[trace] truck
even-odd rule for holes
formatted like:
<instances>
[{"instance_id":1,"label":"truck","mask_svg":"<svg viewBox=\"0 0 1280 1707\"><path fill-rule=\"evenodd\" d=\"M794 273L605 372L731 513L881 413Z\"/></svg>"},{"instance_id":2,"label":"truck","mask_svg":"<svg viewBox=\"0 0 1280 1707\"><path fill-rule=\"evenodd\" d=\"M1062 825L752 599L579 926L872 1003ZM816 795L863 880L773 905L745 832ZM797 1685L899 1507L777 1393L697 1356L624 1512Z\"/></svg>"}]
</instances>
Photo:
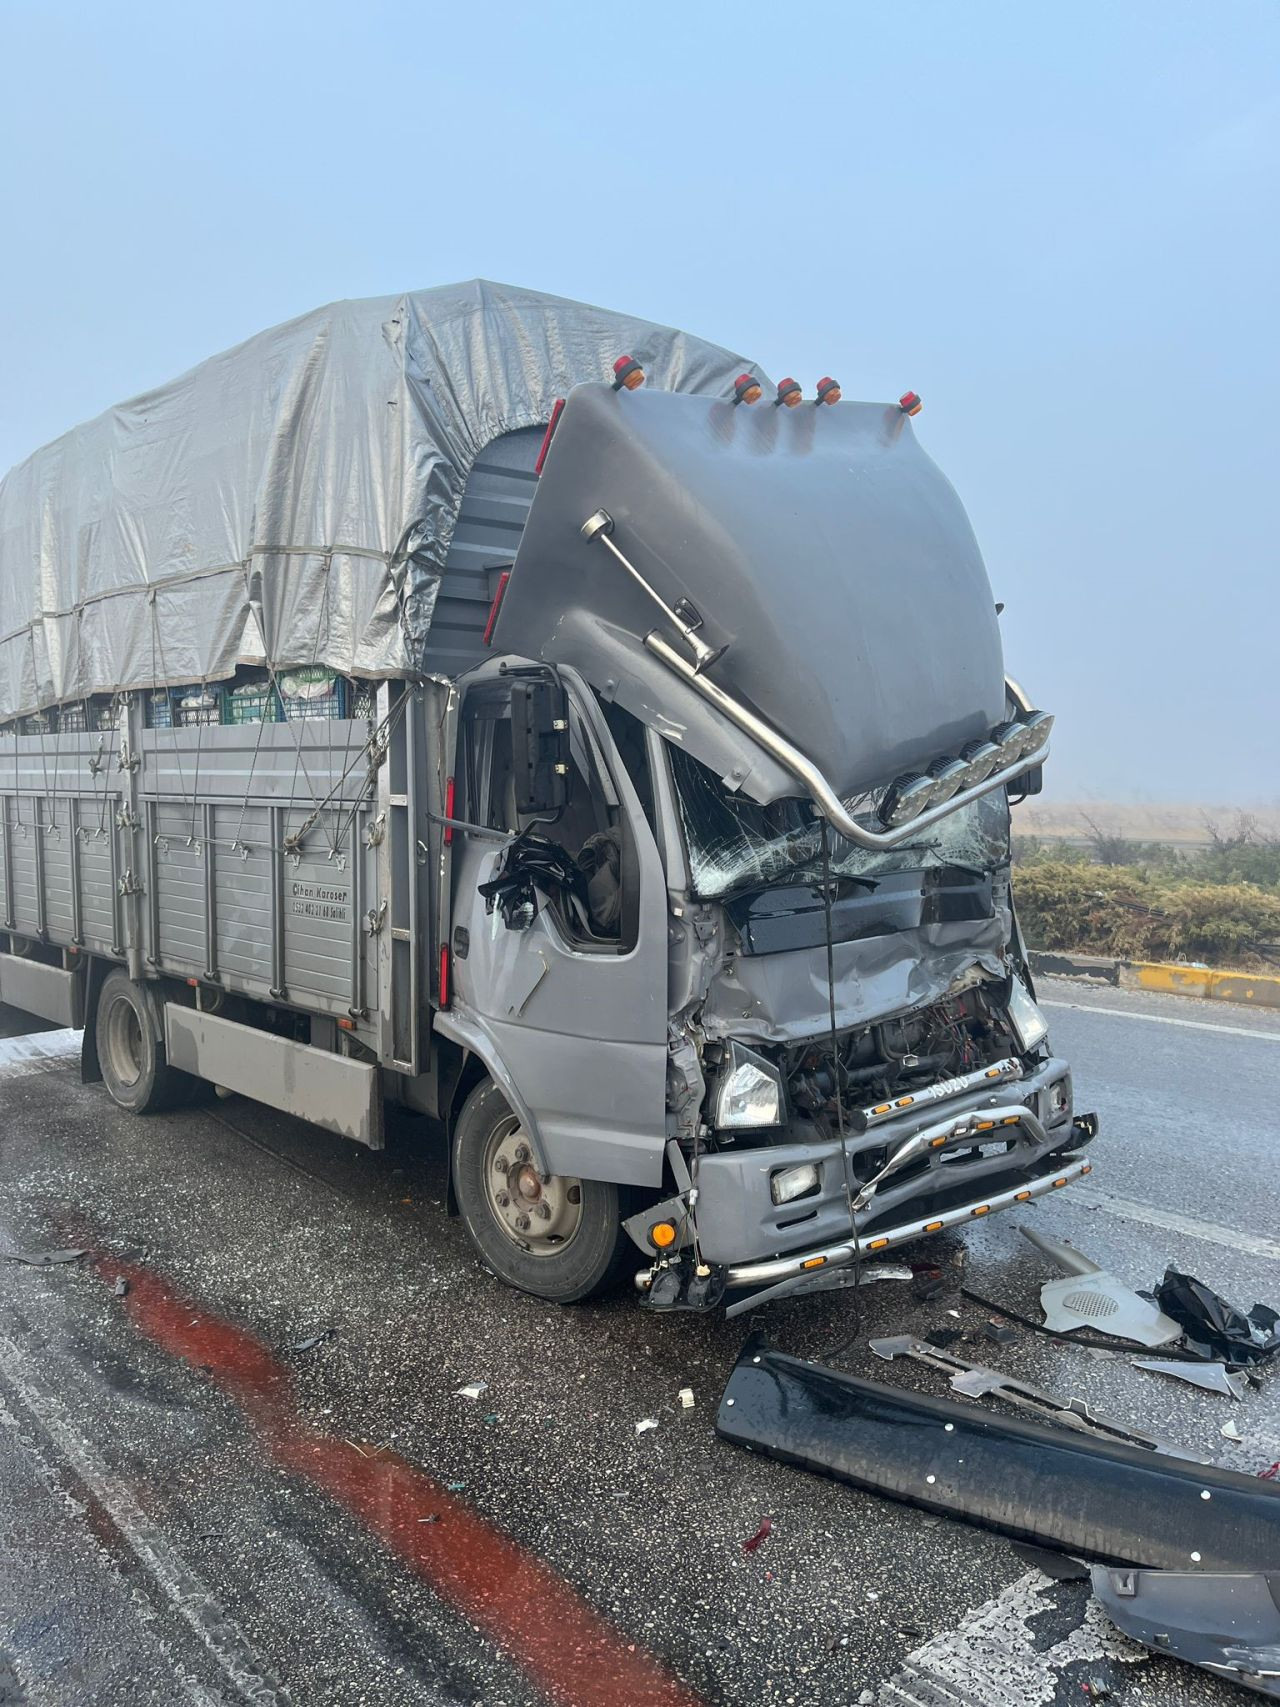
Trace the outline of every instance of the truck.
<instances>
[{"instance_id":1,"label":"truck","mask_svg":"<svg viewBox=\"0 0 1280 1707\"><path fill-rule=\"evenodd\" d=\"M1069 1065L1052 1051L1017 924L1010 878L1010 803L1038 788L1052 721L1005 672L997 608L966 513L915 435L919 401L850 402L829 375L810 393L689 334L538 293L479 281L323 309L252 339L36 451L0 487L0 1000L82 1032L81 1075L140 1116L220 1086L378 1149L388 1102L432 1116L448 1149L450 1202L484 1264L506 1283L563 1304L594 1296L629 1266L650 1309L737 1309L856 1281L865 1259L1060 1189L1087 1173L1096 1119L1075 1113Z\"/></svg>"}]
</instances>

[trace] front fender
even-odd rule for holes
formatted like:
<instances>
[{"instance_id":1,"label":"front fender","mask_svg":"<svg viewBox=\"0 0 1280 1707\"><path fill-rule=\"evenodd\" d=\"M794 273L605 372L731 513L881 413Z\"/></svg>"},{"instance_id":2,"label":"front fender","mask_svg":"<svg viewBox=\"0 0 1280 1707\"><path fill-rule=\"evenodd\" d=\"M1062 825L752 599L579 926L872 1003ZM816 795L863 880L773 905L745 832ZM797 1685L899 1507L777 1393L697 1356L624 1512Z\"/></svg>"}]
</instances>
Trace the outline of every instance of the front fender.
<instances>
[{"instance_id":1,"label":"front fender","mask_svg":"<svg viewBox=\"0 0 1280 1707\"><path fill-rule=\"evenodd\" d=\"M536 1118L519 1091L484 1019L457 998L449 1009L435 1010L432 1029L478 1058L517 1116L539 1171L549 1172L543 1143Z\"/></svg>"}]
</instances>

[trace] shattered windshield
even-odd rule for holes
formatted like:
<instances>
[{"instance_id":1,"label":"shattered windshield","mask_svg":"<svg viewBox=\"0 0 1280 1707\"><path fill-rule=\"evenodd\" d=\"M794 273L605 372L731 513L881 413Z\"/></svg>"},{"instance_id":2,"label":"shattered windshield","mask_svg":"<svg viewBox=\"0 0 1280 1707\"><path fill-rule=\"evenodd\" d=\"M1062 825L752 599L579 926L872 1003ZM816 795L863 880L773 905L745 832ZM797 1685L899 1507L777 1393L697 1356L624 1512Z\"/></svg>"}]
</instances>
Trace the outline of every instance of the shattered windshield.
<instances>
[{"instance_id":1,"label":"shattered windshield","mask_svg":"<svg viewBox=\"0 0 1280 1707\"><path fill-rule=\"evenodd\" d=\"M810 801L788 798L766 806L726 789L716 775L678 746L670 747L679 810L688 849L694 891L705 899L811 879L821 871L821 820ZM1009 859L1009 807L1002 788L950 814L908 843L886 852L862 848L832 833L830 858L833 874L871 880L891 872L958 866L990 873Z\"/></svg>"}]
</instances>

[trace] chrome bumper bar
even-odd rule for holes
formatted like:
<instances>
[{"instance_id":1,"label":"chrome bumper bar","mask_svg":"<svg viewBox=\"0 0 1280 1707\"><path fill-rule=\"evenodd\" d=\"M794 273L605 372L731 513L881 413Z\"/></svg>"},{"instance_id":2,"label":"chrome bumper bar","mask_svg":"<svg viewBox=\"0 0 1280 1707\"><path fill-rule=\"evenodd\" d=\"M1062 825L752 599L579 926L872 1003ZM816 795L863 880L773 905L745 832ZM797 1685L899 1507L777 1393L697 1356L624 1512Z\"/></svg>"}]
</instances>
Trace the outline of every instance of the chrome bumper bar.
<instances>
[{"instance_id":1,"label":"chrome bumper bar","mask_svg":"<svg viewBox=\"0 0 1280 1707\"><path fill-rule=\"evenodd\" d=\"M1090 1173L1093 1165L1084 1159L1065 1160L1057 1170L970 1204L961 1205L928 1218L910 1221L878 1232L856 1243L850 1239L816 1250L729 1267L725 1279L726 1288L760 1286L830 1268L838 1268L934 1233L944 1231L1021 1203L1028 1202L1061 1188Z\"/></svg>"}]
</instances>

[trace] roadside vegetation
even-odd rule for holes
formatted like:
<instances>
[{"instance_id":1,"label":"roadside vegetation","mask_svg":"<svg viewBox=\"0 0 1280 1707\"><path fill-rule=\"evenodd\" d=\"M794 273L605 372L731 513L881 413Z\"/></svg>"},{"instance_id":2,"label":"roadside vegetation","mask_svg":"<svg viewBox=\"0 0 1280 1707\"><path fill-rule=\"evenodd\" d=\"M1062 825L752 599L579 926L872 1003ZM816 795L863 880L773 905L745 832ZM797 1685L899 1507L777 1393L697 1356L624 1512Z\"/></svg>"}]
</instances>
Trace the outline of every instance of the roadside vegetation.
<instances>
[{"instance_id":1,"label":"roadside vegetation","mask_svg":"<svg viewBox=\"0 0 1280 1707\"><path fill-rule=\"evenodd\" d=\"M1142 959L1198 962L1220 968L1280 972L1280 837L1262 834L1252 818L1243 813L1229 830L1206 822L1206 845L1195 850L1125 840L1084 819L1084 846L1043 841L1033 837L1014 838L1016 893L1023 934L1031 948Z\"/></svg>"}]
</instances>

